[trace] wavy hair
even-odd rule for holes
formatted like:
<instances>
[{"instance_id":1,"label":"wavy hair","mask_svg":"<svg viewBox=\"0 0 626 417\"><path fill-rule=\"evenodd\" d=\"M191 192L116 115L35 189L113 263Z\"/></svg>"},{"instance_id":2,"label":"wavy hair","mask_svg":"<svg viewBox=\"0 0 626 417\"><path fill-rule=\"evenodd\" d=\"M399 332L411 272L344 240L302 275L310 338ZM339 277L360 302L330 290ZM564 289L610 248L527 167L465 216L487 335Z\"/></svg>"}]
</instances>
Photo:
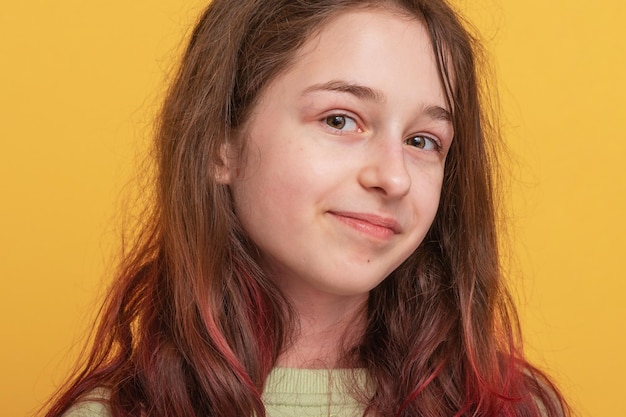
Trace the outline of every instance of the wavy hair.
<instances>
[{"instance_id":1,"label":"wavy hair","mask_svg":"<svg viewBox=\"0 0 626 417\"><path fill-rule=\"evenodd\" d=\"M236 2L213 0L197 23L158 120L155 151L157 171L154 201L136 245L126 254L100 315L92 346L83 364L49 405L46 417L57 417L95 388L106 388L111 396L106 400L114 417L137 416L153 417L266 416L261 397L266 378L294 330L295 316L288 302L255 261L255 246L246 236L234 214L228 187L214 180L221 163L220 150L226 143L242 147L238 134L266 86L289 67L299 47L339 13L360 7L383 8L420 20L427 28L452 116L455 137L447 157L440 206L431 230L416 251L369 295L367 323L361 342L345 354L346 366L366 369L375 391L363 400L367 416L446 416L529 417L570 415L565 401L546 376L524 360L515 311L504 286L498 251L495 187L493 177L498 136L485 109L483 85L477 77L478 44L455 12L444 0L244 0Z\"/></svg>"}]
</instances>

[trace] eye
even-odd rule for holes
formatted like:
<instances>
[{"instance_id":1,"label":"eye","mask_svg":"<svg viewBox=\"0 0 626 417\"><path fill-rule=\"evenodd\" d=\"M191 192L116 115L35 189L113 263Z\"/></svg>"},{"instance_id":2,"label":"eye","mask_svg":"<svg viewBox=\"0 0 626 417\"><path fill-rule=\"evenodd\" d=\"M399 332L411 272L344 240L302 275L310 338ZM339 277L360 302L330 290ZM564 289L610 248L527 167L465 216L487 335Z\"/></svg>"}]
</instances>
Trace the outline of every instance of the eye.
<instances>
[{"instance_id":1,"label":"eye","mask_svg":"<svg viewBox=\"0 0 626 417\"><path fill-rule=\"evenodd\" d=\"M405 140L405 143L410 146L420 149L429 150L436 150L439 146L435 139L429 137L424 135L416 135Z\"/></svg>"},{"instance_id":2,"label":"eye","mask_svg":"<svg viewBox=\"0 0 626 417\"><path fill-rule=\"evenodd\" d=\"M337 130L344 131L358 131L359 129L357 124L355 120L349 116L338 114L334 114L324 118L324 122L330 127Z\"/></svg>"}]
</instances>

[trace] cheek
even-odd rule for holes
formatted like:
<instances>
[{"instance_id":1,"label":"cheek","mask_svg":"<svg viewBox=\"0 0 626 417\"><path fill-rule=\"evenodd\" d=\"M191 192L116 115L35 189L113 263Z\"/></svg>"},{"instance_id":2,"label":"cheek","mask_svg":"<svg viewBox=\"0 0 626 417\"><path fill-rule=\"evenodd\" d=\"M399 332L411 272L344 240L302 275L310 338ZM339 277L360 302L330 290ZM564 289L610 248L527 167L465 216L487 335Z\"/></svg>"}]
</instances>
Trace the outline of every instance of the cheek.
<instances>
[{"instance_id":1,"label":"cheek","mask_svg":"<svg viewBox=\"0 0 626 417\"><path fill-rule=\"evenodd\" d=\"M264 233L271 232L273 228L283 227L290 215L302 209L302 195L307 186L299 175L298 171L292 168L292 164L284 159L266 156L260 159L257 154L253 158L239 177L230 184L236 213L242 224L249 234L254 235L262 231Z\"/></svg>"},{"instance_id":2,"label":"cheek","mask_svg":"<svg viewBox=\"0 0 626 417\"><path fill-rule=\"evenodd\" d=\"M418 175L413 177L412 188L412 194L411 198L414 209L415 220L416 224L421 225L420 229L424 227L429 228L436 216L439 205L443 180L443 169L436 169L422 170Z\"/></svg>"},{"instance_id":3,"label":"cheek","mask_svg":"<svg viewBox=\"0 0 626 417\"><path fill-rule=\"evenodd\" d=\"M412 181L412 190L418 195L414 198L419 198L419 195L425 201L429 201L438 200L440 196L443 182L444 170L444 161L437 161L439 162L427 163L415 167L411 175Z\"/></svg>"}]
</instances>

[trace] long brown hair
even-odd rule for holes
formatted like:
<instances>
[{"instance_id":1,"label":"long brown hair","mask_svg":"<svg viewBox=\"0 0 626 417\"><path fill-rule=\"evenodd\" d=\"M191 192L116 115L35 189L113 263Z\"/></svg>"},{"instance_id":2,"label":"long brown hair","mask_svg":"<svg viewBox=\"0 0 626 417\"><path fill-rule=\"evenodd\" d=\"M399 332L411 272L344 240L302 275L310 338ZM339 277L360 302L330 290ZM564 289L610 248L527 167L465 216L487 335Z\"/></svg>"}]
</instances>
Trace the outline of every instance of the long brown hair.
<instances>
[{"instance_id":1,"label":"long brown hair","mask_svg":"<svg viewBox=\"0 0 626 417\"><path fill-rule=\"evenodd\" d=\"M213 0L198 22L160 115L156 140L156 191L152 210L139 239L125 258L103 309L91 351L83 365L51 405L46 416L59 416L81 397L101 386L111 394L107 401L113 416L265 416L261 395L265 381L294 328L294 315L288 302L255 261L255 250L234 216L228 188L214 179L221 163L220 150L226 142L240 148L238 130L247 119L264 87L289 67L298 48L335 15L355 7L384 7L422 21L428 30L453 117L455 137L447 158L440 206L434 224L420 247L370 295L367 311L367 326L362 341L345 355L346 366L366 368L375 390L365 401L366 414L386 416L558 416L570 413L562 397L546 377L523 359L515 313L505 289L499 263L493 176L495 159L492 150L498 138L482 105L482 91L476 68L478 46L455 13L443 0L241 0L236 5L226 0Z\"/></svg>"}]
</instances>

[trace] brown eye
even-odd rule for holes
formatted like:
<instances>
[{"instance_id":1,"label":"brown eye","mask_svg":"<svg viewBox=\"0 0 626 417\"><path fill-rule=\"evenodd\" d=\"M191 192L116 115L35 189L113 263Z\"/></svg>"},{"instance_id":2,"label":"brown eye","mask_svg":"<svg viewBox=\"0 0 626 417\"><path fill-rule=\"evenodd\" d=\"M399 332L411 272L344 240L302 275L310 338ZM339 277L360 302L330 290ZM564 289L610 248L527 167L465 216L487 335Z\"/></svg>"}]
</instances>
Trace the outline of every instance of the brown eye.
<instances>
[{"instance_id":1,"label":"brown eye","mask_svg":"<svg viewBox=\"0 0 626 417\"><path fill-rule=\"evenodd\" d=\"M335 129L339 129L340 130L344 128L346 124L346 117L341 115L332 115L327 117L326 116L325 122L331 127Z\"/></svg>"},{"instance_id":2,"label":"brown eye","mask_svg":"<svg viewBox=\"0 0 626 417\"><path fill-rule=\"evenodd\" d=\"M438 146L435 140L423 135L419 135L408 138L405 142L408 145L420 149L425 149L429 150L434 149Z\"/></svg>"},{"instance_id":3,"label":"brown eye","mask_svg":"<svg viewBox=\"0 0 626 417\"><path fill-rule=\"evenodd\" d=\"M348 116L344 114L338 113L340 114L333 114L325 117L321 120L328 126L333 129L341 133L355 132L359 132L361 131L357 122L353 117Z\"/></svg>"}]
</instances>

